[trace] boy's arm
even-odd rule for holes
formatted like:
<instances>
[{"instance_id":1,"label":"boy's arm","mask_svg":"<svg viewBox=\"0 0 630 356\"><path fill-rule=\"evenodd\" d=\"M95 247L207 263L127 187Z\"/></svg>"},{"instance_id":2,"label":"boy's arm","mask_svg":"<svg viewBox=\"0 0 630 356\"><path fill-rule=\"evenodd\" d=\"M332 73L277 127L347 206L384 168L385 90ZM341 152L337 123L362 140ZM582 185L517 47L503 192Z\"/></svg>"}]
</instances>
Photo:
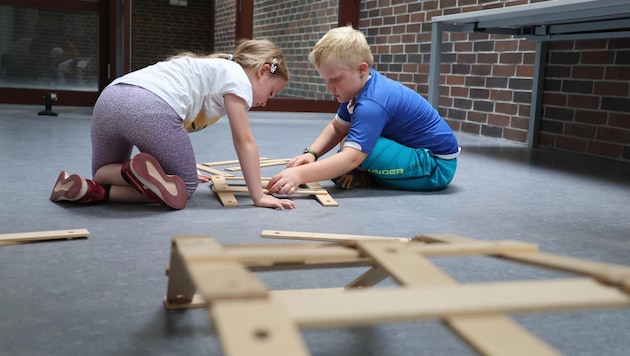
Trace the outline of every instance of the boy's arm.
<instances>
[{"instance_id":1,"label":"boy's arm","mask_svg":"<svg viewBox=\"0 0 630 356\"><path fill-rule=\"evenodd\" d=\"M336 119L333 119L322 131L309 147L309 149L317 153L318 157L322 156L339 144L348 133L350 127L338 123ZM304 154L296 157L288 163L288 167L298 166L304 164L315 162L315 157L309 153Z\"/></svg>"},{"instance_id":2,"label":"boy's arm","mask_svg":"<svg viewBox=\"0 0 630 356\"><path fill-rule=\"evenodd\" d=\"M293 194L300 184L320 181L334 178L346 173L358 167L367 156L367 154L354 148L346 147L339 152L323 160L308 164L287 168L276 175L271 179L266 188L272 193L285 194Z\"/></svg>"}]
</instances>

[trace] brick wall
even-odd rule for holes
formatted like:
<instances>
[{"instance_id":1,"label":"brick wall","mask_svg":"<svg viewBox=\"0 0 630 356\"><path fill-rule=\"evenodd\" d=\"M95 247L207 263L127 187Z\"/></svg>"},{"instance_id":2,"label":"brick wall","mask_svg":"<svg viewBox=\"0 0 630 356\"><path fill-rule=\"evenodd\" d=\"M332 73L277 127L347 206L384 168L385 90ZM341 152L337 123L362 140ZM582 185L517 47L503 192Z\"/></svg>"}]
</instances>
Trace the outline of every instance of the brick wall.
<instances>
[{"instance_id":1,"label":"brick wall","mask_svg":"<svg viewBox=\"0 0 630 356\"><path fill-rule=\"evenodd\" d=\"M630 88L630 39L558 42L550 44L546 79L544 84L543 113L539 135L540 146L572 151L630 162ZM444 38L439 111L454 130L520 142L527 142L534 63L534 43L506 36L447 32ZM375 56L375 68L392 79L398 80L426 97L428 93L428 78L430 58L431 27L430 20L436 16L539 2L543 0L361 0L359 28L365 33ZM255 2L254 38L268 38L278 43L288 57L292 78L282 96L316 99L328 98L324 84L307 60L308 53L315 43L327 30L336 25L338 1L318 1L292 0L282 2L282 7L269 0ZM217 24L215 33L216 49L234 48L233 18L235 1L216 1Z\"/></svg>"},{"instance_id":2,"label":"brick wall","mask_svg":"<svg viewBox=\"0 0 630 356\"><path fill-rule=\"evenodd\" d=\"M228 53L234 49L236 39L235 38L236 6L236 0L215 0L215 16L214 37L215 49L214 47L215 52L226 52Z\"/></svg>"},{"instance_id":3,"label":"brick wall","mask_svg":"<svg viewBox=\"0 0 630 356\"><path fill-rule=\"evenodd\" d=\"M168 0L133 0L132 5L132 71L141 68L162 60L177 51L184 50L207 52L211 50L214 17L212 12L211 1L203 0L188 0L188 6L170 6Z\"/></svg>"},{"instance_id":4,"label":"brick wall","mask_svg":"<svg viewBox=\"0 0 630 356\"><path fill-rule=\"evenodd\" d=\"M580 152L600 156L630 161L630 38L621 39L555 42L549 44L549 54L547 63L543 98L544 110L540 125L539 142L540 146Z\"/></svg>"}]
</instances>

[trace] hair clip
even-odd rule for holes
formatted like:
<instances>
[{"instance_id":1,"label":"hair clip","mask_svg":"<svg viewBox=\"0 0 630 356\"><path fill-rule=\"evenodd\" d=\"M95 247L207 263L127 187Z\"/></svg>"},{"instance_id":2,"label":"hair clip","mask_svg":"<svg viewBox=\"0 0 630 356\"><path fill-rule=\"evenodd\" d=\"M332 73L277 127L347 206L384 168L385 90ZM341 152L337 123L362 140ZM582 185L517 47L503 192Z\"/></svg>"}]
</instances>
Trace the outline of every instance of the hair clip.
<instances>
[{"instance_id":1,"label":"hair clip","mask_svg":"<svg viewBox=\"0 0 630 356\"><path fill-rule=\"evenodd\" d=\"M233 55L232 54L228 54L228 58L226 58L230 61L234 60L233 59Z\"/></svg>"},{"instance_id":2,"label":"hair clip","mask_svg":"<svg viewBox=\"0 0 630 356\"><path fill-rule=\"evenodd\" d=\"M270 73L274 74L276 72L278 63L278 60L274 57L271 63L270 68Z\"/></svg>"}]
</instances>

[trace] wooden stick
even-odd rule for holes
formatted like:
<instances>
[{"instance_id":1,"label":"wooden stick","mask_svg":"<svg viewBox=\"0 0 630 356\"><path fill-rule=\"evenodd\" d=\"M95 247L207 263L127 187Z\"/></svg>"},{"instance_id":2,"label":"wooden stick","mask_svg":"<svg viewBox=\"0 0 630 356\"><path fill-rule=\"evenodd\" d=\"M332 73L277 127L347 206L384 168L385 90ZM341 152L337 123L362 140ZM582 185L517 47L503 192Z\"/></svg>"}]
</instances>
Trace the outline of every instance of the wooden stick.
<instances>
[{"instance_id":1,"label":"wooden stick","mask_svg":"<svg viewBox=\"0 0 630 356\"><path fill-rule=\"evenodd\" d=\"M238 164L240 163L238 159L236 160L232 160L222 161L212 162L202 163L203 166L218 166L227 165ZM269 158L261 157L260 156L260 160L261 162L269 160Z\"/></svg>"},{"instance_id":2,"label":"wooden stick","mask_svg":"<svg viewBox=\"0 0 630 356\"><path fill-rule=\"evenodd\" d=\"M290 161L290 157L285 159L277 159L271 160L261 161L260 165L261 169L262 167L266 167L280 165L285 165ZM225 168L226 171L241 171L242 169L240 165L238 166Z\"/></svg>"},{"instance_id":3,"label":"wooden stick","mask_svg":"<svg viewBox=\"0 0 630 356\"><path fill-rule=\"evenodd\" d=\"M508 354L527 356L532 354L539 355L558 355L555 350L515 323L507 316L499 314L486 314L467 317L452 316L445 319L445 323L455 331L476 350L483 355L494 355L499 356ZM358 248L375 260L377 267L385 270L400 284L406 286L424 287L441 286L456 286L457 282L450 276L442 271L421 255L414 253L408 249L406 244L402 244L391 241L358 241ZM501 335L501 339L497 339L496 335Z\"/></svg>"},{"instance_id":4,"label":"wooden stick","mask_svg":"<svg viewBox=\"0 0 630 356\"><path fill-rule=\"evenodd\" d=\"M345 234L323 233L302 232L294 231L270 230L263 230L261 234L261 238L287 239L302 240L336 242L344 242L360 240L394 240L400 242L409 242L410 238L393 237L379 236L361 235Z\"/></svg>"},{"instance_id":5,"label":"wooden stick","mask_svg":"<svg viewBox=\"0 0 630 356\"><path fill-rule=\"evenodd\" d=\"M312 292L304 295L299 298L285 297L280 294L272 294L272 299L282 304L286 311L297 323L301 328L345 327L390 322L399 322L491 313L515 313L621 307L630 307L630 297L617 289L604 286L590 279L557 280L483 283L440 287L379 288L364 290L350 290L336 294Z\"/></svg>"},{"instance_id":6,"label":"wooden stick","mask_svg":"<svg viewBox=\"0 0 630 356\"><path fill-rule=\"evenodd\" d=\"M90 232L86 229L75 229L71 230L63 230L43 231L35 232L13 233L0 234L0 246L2 246L48 240L70 239L81 238L88 238Z\"/></svg>"},{"instance_id":7,"label":"wooden stick","mask_svg":"<svg viewBox=\"0 0 630 356\"><path fill-rule=\"evenodd\" d=\"M217 169L209 167L199 164L197 164L197 169L203 171L212 175L227 176L225 177L231 176L233 175L228 173Z\"/></svg>"},{"instance_id":8,"label":"wooden stick","mask_svg":"<svg viewBox=\"0 0 630 356\"><path fill-rule=\"evenodd\" d=\"M297 326L286 314L281 305L265 299L259 300L237 301L223 301L215 303L210 312L220 337L223 350L226 355L244 355L271 356L286 355L305 356L310 355Z\"/></svg>"}]
</instances>

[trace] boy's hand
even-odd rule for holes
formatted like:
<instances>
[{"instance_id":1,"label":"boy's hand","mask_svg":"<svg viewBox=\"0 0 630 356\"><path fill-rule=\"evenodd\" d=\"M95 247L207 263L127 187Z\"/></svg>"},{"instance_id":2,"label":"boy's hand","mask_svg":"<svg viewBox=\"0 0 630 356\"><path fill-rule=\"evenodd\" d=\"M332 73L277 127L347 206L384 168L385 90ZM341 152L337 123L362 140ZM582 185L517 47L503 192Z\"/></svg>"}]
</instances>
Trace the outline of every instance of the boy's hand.
<instances>
[{"instance_id":1,"label":"boy's hand","mask_svg":"<svg viewBox=\"0 0 630 356\"><path fill-rule=\"evenodd\" d=\"M282 171L271 178L266 187L270 194L284 194L289 195L295 192L299 185L299 178L297 174L295 169L287 168Z\"/></svg>"},{"instance_id":2,"label":"boy's hand","mask_svg":"<svg viewBox=\"0 0 630 356\"><path fill-rule=\"evenodd\" d=\"M296 204L292 200L286 199L279 199L270 195L264 194L260 199L254 201L254 205L258 207L264 207L277 209L284 210L285 208L290 209L296 208Z\"/></svg>"},{"instance_id":3,"label":"boy's hand","mask_svg":"<svg viewBox=\"0 0 630 356\"><path fill-rule=\"evenodd\" d=\"M311 163L315 162L315 158L312 154L308 153L306 153L301 155L293 157L289 162L288 161L287 167L293 167Z\"/></svg>"}]
</instances>

